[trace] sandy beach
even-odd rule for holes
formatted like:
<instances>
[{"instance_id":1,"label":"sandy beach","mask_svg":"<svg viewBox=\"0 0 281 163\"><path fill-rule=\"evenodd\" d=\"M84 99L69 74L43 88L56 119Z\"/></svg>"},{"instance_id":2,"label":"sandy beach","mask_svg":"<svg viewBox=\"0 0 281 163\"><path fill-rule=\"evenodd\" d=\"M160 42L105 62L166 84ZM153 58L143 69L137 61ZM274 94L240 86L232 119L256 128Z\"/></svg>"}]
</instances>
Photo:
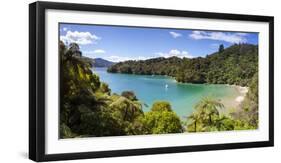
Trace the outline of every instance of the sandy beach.
<instances>
[{"instance_id":1,"label":"sandy beach","mask_svg":"<svg viewBox=\"0 0 281 163\"><path fill-rule=\"evenodd\" d=\"M248 92L248 87L235 86L235 88L239 91L241 95L237 97L236 97L235 101L239 103L240 105L241 101L242 103L245 97Z\"/></svg>"},{"instance_id":2,"label":"sandy beach","mask_svg":"<svg viewBox=\"0 0 281 163\"><path fill-rule=\"evenodd\" d=\"M225 108L226 109L221 110L221 113L227 114L235 109L236 110L241 108L241 105L245 98L247 94L249 89L248 87L244 87L236 85L227 85L234 88L237 92L238 96L237 95L234 99L233 97L231 98L226 98L221 101L224 104Z\"/></svg>"}]
</instances>

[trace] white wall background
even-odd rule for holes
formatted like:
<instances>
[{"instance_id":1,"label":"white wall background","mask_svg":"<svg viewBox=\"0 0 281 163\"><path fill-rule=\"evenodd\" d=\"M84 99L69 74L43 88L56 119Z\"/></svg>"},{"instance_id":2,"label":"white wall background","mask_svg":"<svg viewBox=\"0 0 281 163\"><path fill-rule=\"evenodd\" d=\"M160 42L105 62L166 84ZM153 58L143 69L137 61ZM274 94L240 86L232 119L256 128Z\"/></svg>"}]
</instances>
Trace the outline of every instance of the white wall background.
<instances>
[{"instance_id":1,"label":"white wall background","mask_svg":"<svg viewBox=\"0 0 281 163\"><path fill-rule=\"evenodd\" d=\"M0 135L0 163L11 162L32 162L27 159L28 143L28 3L34 2L30 0L2 0L0 7L0 46ZM281 15L280 8L281 4L278 4L278 0L257 0L253 1L239 0L234 0L230 1L224 0L165 0L109 0L105 1L101 0L69 0L66 2L85 3L126 6L172 9L200 11L218 12L265 15L275 16L275 111L275 147L250 149L229 150L172 154L142 156L124 157L89 160L69 161L68 162L95 162L99 163L120 162L126 163L137 162L194 162L198 163L203 162L225 162L229 163L246 162L280 162L281 158L281 118L277 115L281 115L279 108L281 105L281 90L280 86L281 80L281 75L278 73L281 68L281 49L279 45L281 41Z\"/></svg>"}]
</instances>

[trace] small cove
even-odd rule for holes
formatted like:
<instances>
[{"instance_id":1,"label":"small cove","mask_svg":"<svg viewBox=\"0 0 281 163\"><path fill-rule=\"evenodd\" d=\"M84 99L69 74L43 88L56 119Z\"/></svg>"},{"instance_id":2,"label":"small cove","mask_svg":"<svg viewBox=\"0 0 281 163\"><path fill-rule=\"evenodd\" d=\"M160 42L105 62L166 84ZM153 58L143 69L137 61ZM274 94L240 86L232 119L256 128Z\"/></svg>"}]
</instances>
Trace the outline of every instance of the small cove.
<instances>
[{"instance_id":1,"label":"small cove","mask_svg":"<svg viewBox=\"0 0 281 163\"><path fill-rule=\"evenodd\" d=\"M153 103L156 101L164 100L170 102L174 111L182 118L188 116L193 110L195 104L200 101L202 97L206 96L210 96L216 99L221 101L225 106L227 108L235 107L235 99L241 94L235 87L222 84L200 84L180 83L176 82L173 78L165 76L157 75L137 75L131 74L109 73L106 70L106 68L93 68L93 72L99 75L101 81L107 83L110 88L112 93L120 94L124 91L133 91L136 95L139 100L144 103L148 105L148 107L144 106L143 109L145 112L149 111Z\"/></svg>"}]
</instances>

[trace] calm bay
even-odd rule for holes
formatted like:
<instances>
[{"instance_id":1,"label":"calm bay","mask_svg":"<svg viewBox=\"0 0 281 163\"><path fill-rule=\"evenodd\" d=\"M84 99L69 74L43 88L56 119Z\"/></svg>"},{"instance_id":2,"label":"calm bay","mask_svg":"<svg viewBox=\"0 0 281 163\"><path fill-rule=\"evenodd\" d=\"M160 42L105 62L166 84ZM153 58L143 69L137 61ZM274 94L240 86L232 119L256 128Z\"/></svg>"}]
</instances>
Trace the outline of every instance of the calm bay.
<instances>
[{"instance_id":1,"label":"calm bay","mask_svg":"<svg viewBox=\"0 0 281 163\"><path fill-rule=\"evenodd\" d=\"M147 105L142 108L145 112L149 111L153 103L156 101L164 100L170 102L172 108L179 116L184 117L188 116L193 110L194 106L202 97L206 96L210 96L220 101L224 104L226 108L232 108L237 107L238 103L234 101L240 94L239 90L232 86L227 85L213 84L198 84L180 83L176 82L173 78L167 76L155 75L137 75L131 74L109 73L106 70L106 68L92 68L93 72L99 75L101 81L107 83L110 88L112 93L120 94L124 91L133 91L136 95L139 100Z\"/></svg>"}]
</instances>

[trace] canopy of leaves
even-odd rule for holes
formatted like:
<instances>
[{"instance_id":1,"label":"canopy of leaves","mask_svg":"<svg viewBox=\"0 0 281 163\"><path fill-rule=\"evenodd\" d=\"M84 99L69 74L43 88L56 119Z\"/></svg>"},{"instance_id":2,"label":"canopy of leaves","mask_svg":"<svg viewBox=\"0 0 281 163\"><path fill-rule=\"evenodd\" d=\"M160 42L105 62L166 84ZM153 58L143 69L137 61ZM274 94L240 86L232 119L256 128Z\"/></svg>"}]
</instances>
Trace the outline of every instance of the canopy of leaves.
<instances>
[{"instance_id":1,"label":"canopy of leaves","mask_svg":"<svg viewBox=\"0 0 281 163\"><path fill-rule=\"evenodd\" d=\"M180 118L171 110L161 109L157 110L152 110L149 112L145 113L145 115L139 119L139 120L143 126L142 127L142 132L146 134L157 134L176 133L180 133L184 131L182 127Z\"/></svg>"},{"instance_id":2,"label":"canopy of leaves","mask_svg":"<svg viewBox=\"0 0 281 163\"><path fill-rule=\"evenodd\" d=\"M123 96L129 99L134 101L138 100L136 96L133 91L124 91L120 94Z\"/></svg>"},{"instance_id":3,"label":"canopy of leaves","mask_svg":"<svg viewBox=\"0 0 281 163\"><path fill-rule=\"evenodd\" d=\"M154 102L152 106L151 111L169 111L167 112L172 111L172 109L170 103L166 101L157 101L155 102Z\"/></svg>"}]
</instances>

